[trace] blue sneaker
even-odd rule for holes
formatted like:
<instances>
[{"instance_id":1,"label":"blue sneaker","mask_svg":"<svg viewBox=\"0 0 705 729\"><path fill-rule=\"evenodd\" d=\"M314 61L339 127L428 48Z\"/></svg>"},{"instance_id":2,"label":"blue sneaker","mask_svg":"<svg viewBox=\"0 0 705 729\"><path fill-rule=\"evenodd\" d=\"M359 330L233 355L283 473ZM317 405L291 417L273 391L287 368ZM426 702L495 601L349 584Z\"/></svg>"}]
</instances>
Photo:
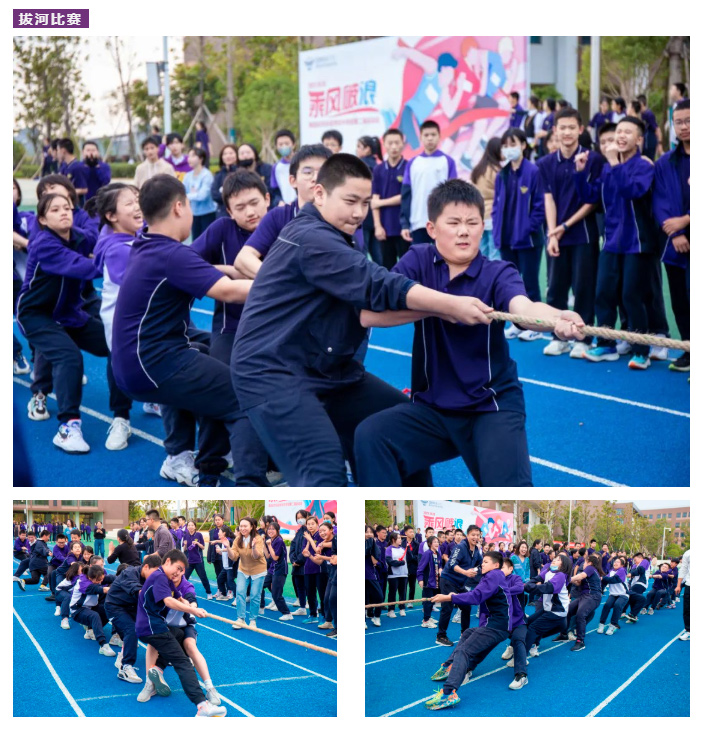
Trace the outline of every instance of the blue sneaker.
<instances>
[{"instance_id":1,"label":"blue sneaker","mask_svg":"<svg viewBox=\"0 0 705 729\"><path fill-rule=\"evenodd\" d=\"M640 355L633 355L628 365L630 369L644 370L648 368L651 364L651 360L648 356Z\"/></svg>"},{"instance_id":2,"label":"blue sneaker","mask_svg":"<svg viewBox=\"0 0 705 729\"><path fill-rule=\"evenodd\" d=\"M435 696L430 702L426 702L426 707L431 710L440 710L452 707L460 702L460 698L458 696L456 691L454 690L448 695L444 695L441 688L440 696Z\"/></svg>"},{"instance_id":3,"label":"blue sneaker","mask_svg":"<svg viewBox=\"0 0 705 729\"><path fill-rule=\"evenodd\" d=\"M318 624L319 620L318 616L314 616L316 617L310 617L303 621L303 624Z\"/></svg>"},{"instance_id":4,"label":"blue sneaker","mask_svg":"<svg viewBox=\"0 0 705 729\"><path fill-rule=\"evenodd\" d=\"M590 350L589 350L583 354L583 358L593 362L611 361L615 361L619 360L619 355L616 347L596 347Z\"/></svg>"}]
</instances>

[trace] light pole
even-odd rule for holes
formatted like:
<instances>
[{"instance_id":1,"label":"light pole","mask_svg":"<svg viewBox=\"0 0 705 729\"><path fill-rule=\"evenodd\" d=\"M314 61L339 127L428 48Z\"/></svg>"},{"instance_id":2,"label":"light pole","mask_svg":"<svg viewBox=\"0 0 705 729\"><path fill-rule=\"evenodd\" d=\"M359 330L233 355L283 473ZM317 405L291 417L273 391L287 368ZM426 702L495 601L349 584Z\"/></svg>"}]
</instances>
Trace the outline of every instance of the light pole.
<instances>
[{"instance_id":1,"label":"light pole","mask_svg":"<svg viewBox=\"0 0 705 729\"><path fill-rule=\"evenodd\" d=\"M666 531L671 531L671 529L672 528L664 527L663 531L662 544L662 549L661 558L663 561L665 549L665 537Z\"/></svg>"},{"instance_id":2,"label":"light pole","mask_svg":"<svg viewBox=\"0 0 705 729\"><path fill-rule=\"evenodd\" d=\"M568 537L568 541L570 544L571 539L572 517L572 498L569 502L569 516Z\"/></svg>"},{"instance_id":3,"label":"light pole","mask_svg":"<svg viewBox=\"0 0 705 729\"><path fill-rule=\"evenodd\" d=\"M168 48L168 36L163 36L163 60L164 82L164 88L163 92L164 98L164 133L168 135L171 131L171 106L170 83L169 69Z\"/></svg>"}]
</instances>

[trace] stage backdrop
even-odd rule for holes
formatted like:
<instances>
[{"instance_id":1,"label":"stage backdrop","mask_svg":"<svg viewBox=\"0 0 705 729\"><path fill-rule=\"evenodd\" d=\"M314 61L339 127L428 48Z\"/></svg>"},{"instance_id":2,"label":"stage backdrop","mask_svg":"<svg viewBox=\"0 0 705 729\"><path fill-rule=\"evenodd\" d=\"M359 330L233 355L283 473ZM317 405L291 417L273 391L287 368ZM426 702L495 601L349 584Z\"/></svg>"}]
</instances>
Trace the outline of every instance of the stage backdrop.
<instances>
[{"instance_id":1,"label":"stage backdrop","mask_svg":"<svg viewBox=\"0 0 705 729\"><path fill-rule=\"evenodd\" d=\"M294 533L298 530L300 525L296 524L296 512L303 509L318 517L320 521L326 511L332 511L337 514L337 501L313 500L266 500L265 505L265 514L276 516L279 523L282 536L293 537Z\"/></svg>"},{"instance_id":2,"label":"stage backdrop","mask_svg":"<svg viewBox=\"0 0 705 729\"><path fill-rule=\"evenodd\" d=\"M446 501L429 501L419 500L413 502L414 516L414 526L421 529L423 535L425 528L430 526L436 530L441 529L460 528L467 532L468 527L472 525L479 526L485 539L489 541L513 541L514 525L514 513L503 512L485 508L481 508L461 503Z\"/></svg>"},{"instance_id":3,"label":"stage backdrop","mask_svg":"<svg viewBox=\"0 0 705 729\"><path fill-rule=\"evenodd\" d=\"M441 149L456 159L459 176L466 177L481 157L487 140L502 133L508 127L510 91L518 91L521 105L526 109L529 36L428 37L388 36L376 39L302 52L299 57L299 79L301 143L319 143L324 130L336 128L344 135L344 151L355 154L357 138L366 134L381 137L386 128L397 127L404 132L407 142L404 155L408 158L420 150L419 125L427 119L434 119L441 127Z\"/></svg>"}]
</instances>

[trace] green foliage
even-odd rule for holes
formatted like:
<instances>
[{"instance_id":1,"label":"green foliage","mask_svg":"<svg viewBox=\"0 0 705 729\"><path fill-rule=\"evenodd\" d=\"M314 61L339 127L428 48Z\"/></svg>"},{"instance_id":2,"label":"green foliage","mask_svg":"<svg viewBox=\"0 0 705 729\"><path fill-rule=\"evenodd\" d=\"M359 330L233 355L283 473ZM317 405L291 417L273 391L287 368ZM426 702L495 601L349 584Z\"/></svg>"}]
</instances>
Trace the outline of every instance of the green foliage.
<instances>
[{"instance_id":1,"label":"green foliage","mask_svg":"<svg viewBox=\"0 0 705 729\"><path fill-rule=\"evenodd\" d=\"M174 68L171 87L172 103L172 129L185 133L199 107L200 97L200 83L201 67L199 63L189 65L181 64ZM225 99L225 90L224 75L218 72L210 65L207 55L204 59L204 86L203 101L212 113L221 108Z\"/></svg>"},{"instance_id":2,"label":"green foliage","mask_svg":"<svg viewBox=\"0 0 705 729\"><path fill-rule=\"evenodd\" d=\"M557 100L563 98L563 96L558 90L556 86L552 84L547 84L543 85L535 85L531 86L531 94L536 96L542 101L548 98L552 98Z\"/></svg>"},{"instance_id":3,"label":"green foliage","mask_svg":"<svg viewBox=\"0 0 705 729\"><path fill-rule=\"evenodd\" d=\"M13 169L18 165L23 158L25 154L26 150L24 145L20 142L13 139Z\"/></svg>"},{"instance_id":4,"label":"green foliage","mask_svg":"<svg viewBox=\"0 0 705 729\"><path fill-rule=\"evenodd\" d=\"M163 114L163 98L149 96L147 92L147 83L140 79L133 81L129 88L128 93L133 115L133 120L136 124L139 131L146 134L149 133L152 120L161 118Z\"/></svg>"},{"instance_id":5,"label":"green foliage","mask_svg":"<svg viewBox=\"0 0 705 729\"><path fill-rule=\"evenodd\" d=\"M535 524L529 531L526 540L530 547L535 539L540 539L544 542L552 542L553 538L549 527L545 524Z\"/></svg>"},{"instance_id":6,"label":"green foliage","mask_svg":"<svg viewBox=\"0 0 705 729\"><path fill-rule=\"evenodd\" d=\"M18 179L31 179L36 173L38 168L37 164L31 164L23 163L15 173L15 177Z\"/></svg>"},{"instance_id":7,"label":"green foliage","mask_svg":"<svg viewBox=\"0 0 705 729\"><path fill-rule=\"evenodd\" d=\"M112 173L112 179L134 179L135 171L137 165L133 163L110 162Z\"/></svg>"},{"instance_id":8,"label":"green foliage","mask_svg":"<svg viewBox=\"0 0 705 729\"><path fill-rule=\"evenodd\" d=\"M387 525L392 522L392 518L385 504L381 501L365 500L365 523L371 526L375 524L375 523Z\"/></svg>"}]
</instances>

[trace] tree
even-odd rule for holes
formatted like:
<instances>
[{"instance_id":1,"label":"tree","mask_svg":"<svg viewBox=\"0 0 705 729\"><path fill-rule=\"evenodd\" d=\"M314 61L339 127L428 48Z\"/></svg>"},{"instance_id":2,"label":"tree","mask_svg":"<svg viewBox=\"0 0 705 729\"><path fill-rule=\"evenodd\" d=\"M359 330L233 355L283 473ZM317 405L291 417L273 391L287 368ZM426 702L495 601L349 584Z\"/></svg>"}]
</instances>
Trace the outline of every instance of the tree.
<instances>
[{"instance_id":1,"label":"tree","mask_svg":"<svg viewBox=\"0 0 705 729\"><path fill-rule=\"evenodd\" d=\"M545 524L535 524L529 531L526 540L529 546L537 539L541 539L545 543L553 543L553 538L550 528Z\"/></svg>"},{"instance_id":2,"label":"tree","mask_svg":"<svg viewBox=\"0 0 705 729\"><path fill-rule=\"evenodd\" d=\"M392 523L392 517L383 501L365 500L365 523L369 525L380 524L388 525Z\"/></svg>"},{"instance_id":3,"label":"tree","mask_svg":"<svg viewBox=\"0 0 705 729\"><path fill-rule=\"evenodd\" d=\"M161 119L163 112L163 98L151 96L148 93L147 83L140 79L135 79L130 85L127 92L132 113L133 121L136 125L138 130L143 132L148 133L152 124L155 119Z\"/></svg>"},{"instance_id":4,"label":"tree","mask_svg":"<svg viewBox=\"0 0 705 729\"><path fill-rule=\"evenodd\" d=\"M234 508L235 518L236 525L243 517L252 517L256 522L264 513L265 504L263 500L239 500L231 503Z\"/></svg>"},{"instance_id":5,"label":"tree","mask_svg":"<svg viewBox=\"0 0 705 729\"><path fill-rule=\"evenodd\" d=\"M128 501L128 505L129 521L139 520L148 511L152 509L157 509L163 521L167 517L169 509L174 502L172 501L150 500L144 501Z\"/></svg>"},{"instance_id":6,"label":"tree","mask_svg":"<svg viewBox=\"0 0 705 729\"><path fill-rule=\"evenodd\" d=\"M124 40L117 36L109 36L106 41L106 48L109 52L118 73L120 86L114 95L122 106L127 117L130 158L137 159L137 153L133 131L133 119L130 89L131 78L135 64L135 55L126 50Z\"/></svg>"},{"instance_id":7,"label":"tree","mask_svg":"<svg viewBox=\"0 0 705 729\"><path fill-rule=\"evenodd\" d=\"M616 502L605 501L597 514L595 525L594 536L599 545L605 543L609 544L611 548L614 546L612 542L618 535L618 530L617 513L614 504Z\"/></svg>"},{"instance_id":8,"label":"tree","mask_svg":"<svg viewBox=\"0 0 705 729\"><path fill-rule=\"evenodd\" d=\"M24 158L26 153L26 149L24 145L18 141L13 139L13 168L16 168L21 162Z\"/></svg>"},{"instance_id":9,"label":"tree","mask_svg":"<svg viewBox=\"0 0 705 729\"><path fill-rule=\"evenodd\" d=\"M222 74L215 69L223 65L219 62L215 67L209 62L210 54L205 55L203 80L204 88L202 100L200 95L201 73L201 64L179 64L173 70L171 90L173 128L185 134L191 123L202 102L213 113L221 108L225 100L224 69Z\"/></svg>"}]
</instances>

